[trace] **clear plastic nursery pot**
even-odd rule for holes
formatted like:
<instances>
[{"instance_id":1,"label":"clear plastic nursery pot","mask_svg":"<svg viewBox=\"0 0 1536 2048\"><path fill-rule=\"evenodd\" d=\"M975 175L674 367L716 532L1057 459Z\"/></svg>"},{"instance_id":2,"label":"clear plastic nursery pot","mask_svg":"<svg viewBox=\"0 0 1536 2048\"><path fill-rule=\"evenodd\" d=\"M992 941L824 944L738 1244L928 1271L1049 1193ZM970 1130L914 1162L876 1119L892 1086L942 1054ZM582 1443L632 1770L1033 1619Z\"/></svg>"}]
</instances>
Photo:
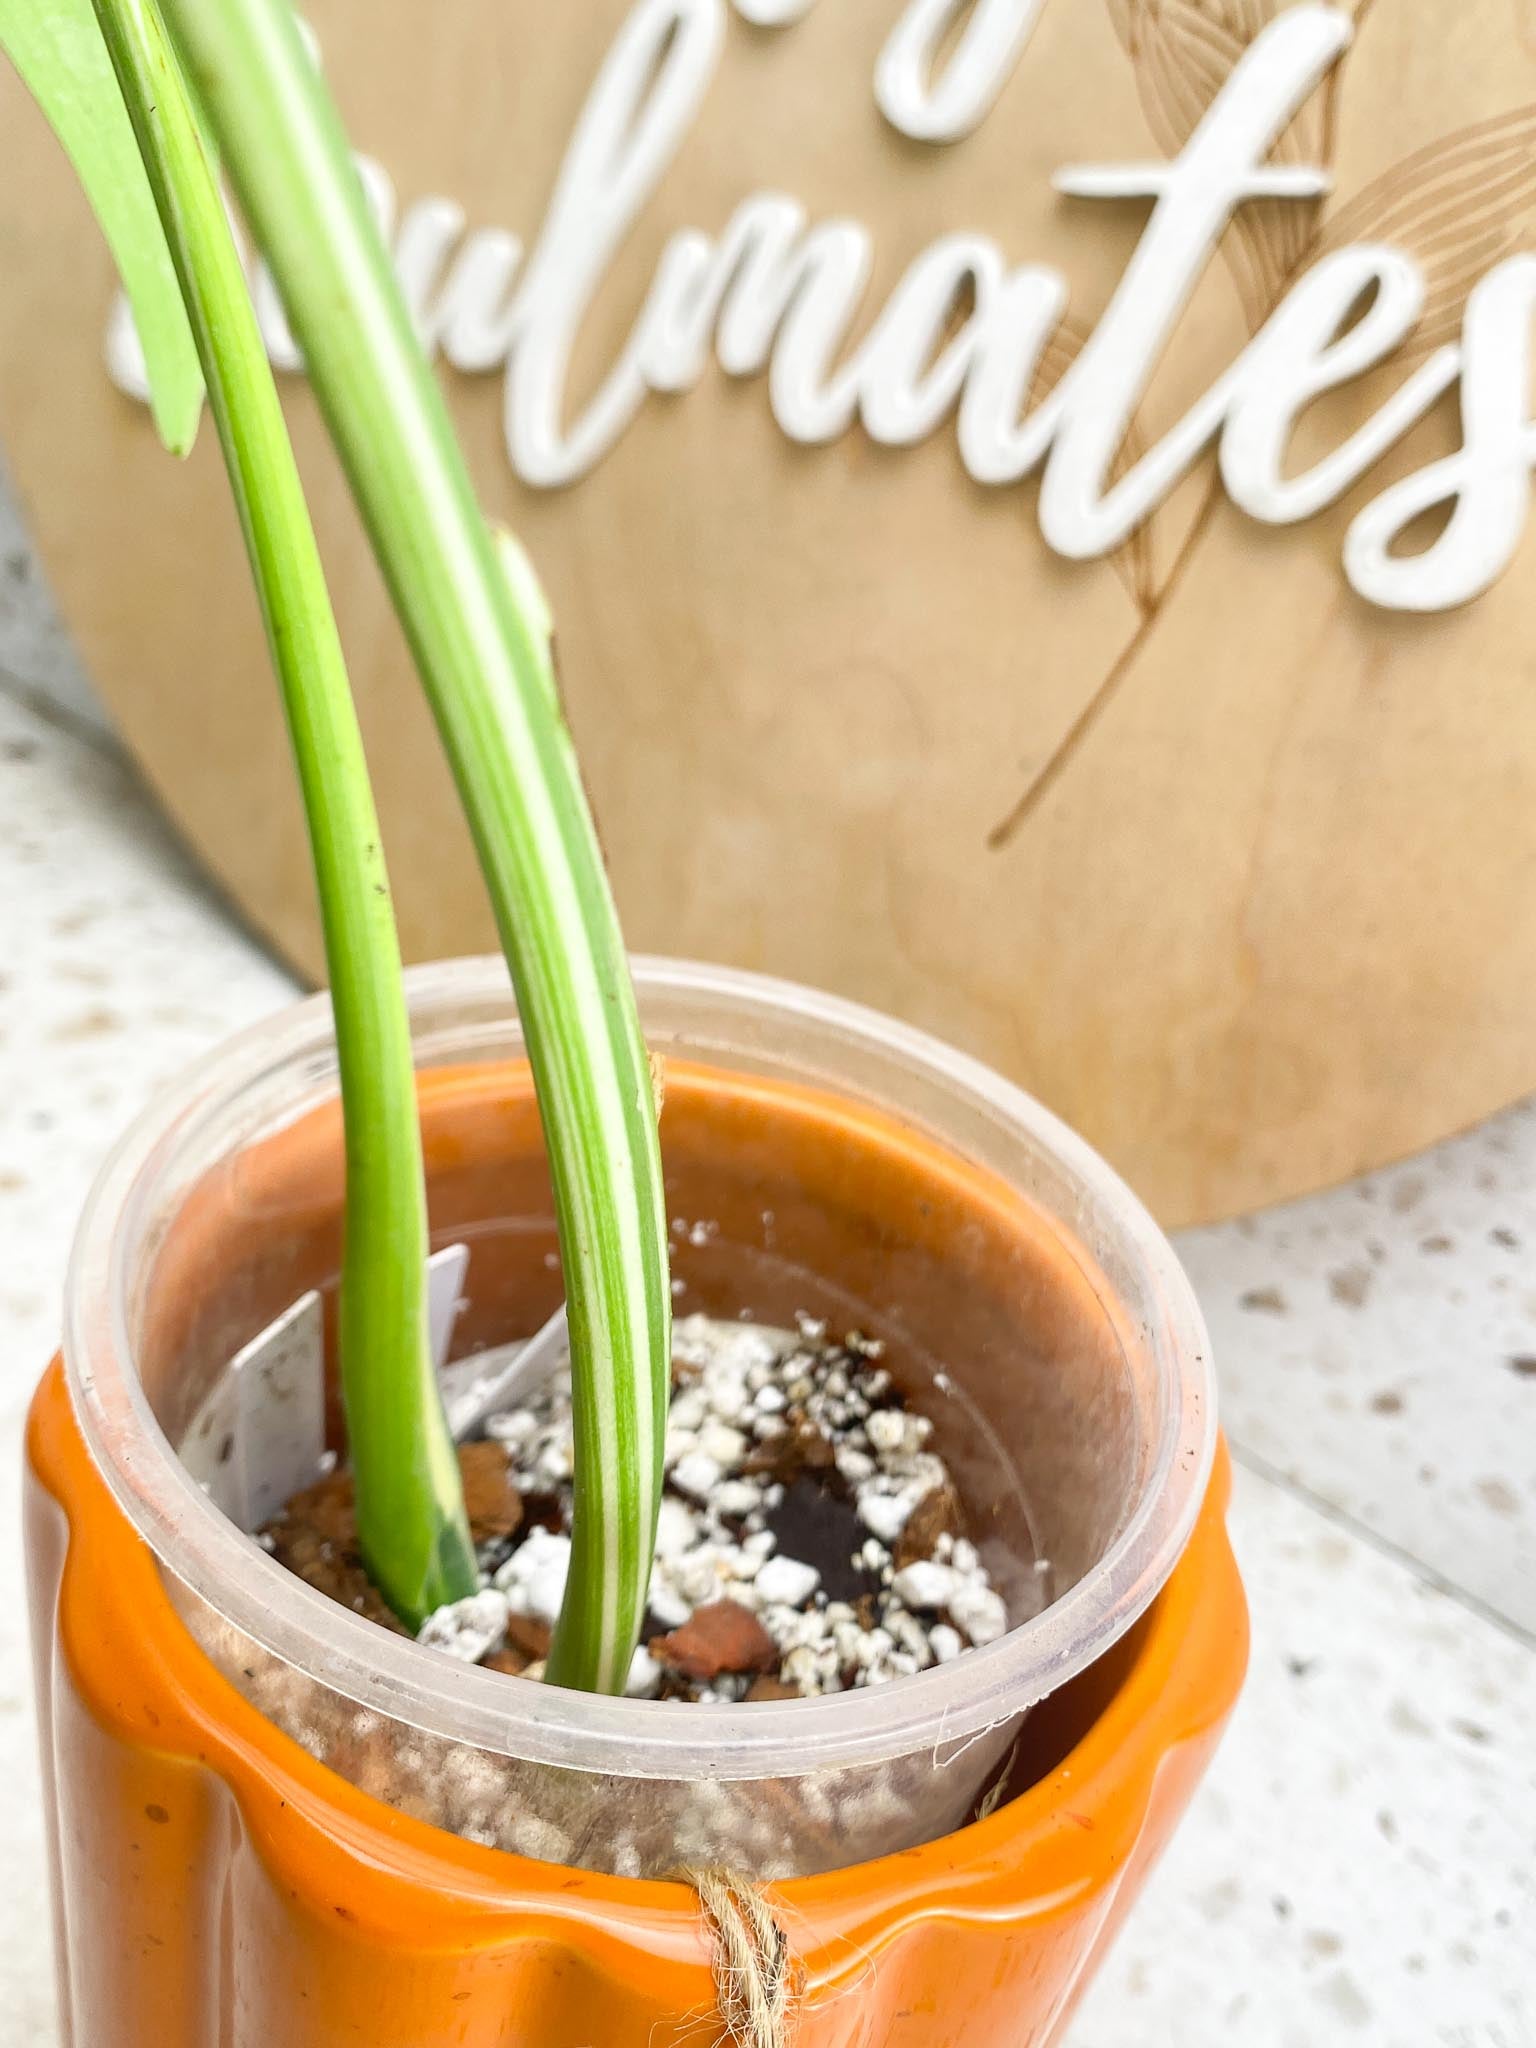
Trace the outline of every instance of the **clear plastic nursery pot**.
<instances>
[{"instance_id":1,"label":"clear plastic nursery pot","mask_svg":"<svg viewBox=\"0 0 1536 2048\"><path fill-rule=\"evenodd\" d=\"M46 1378L32 1417L29 1546L66 2025L79 2048L458 2042L563 2048L720 2035L697 1900L673 1873L709 1863L769 1881L798 1962L797 2042L1009 2044L1052 2039L1098 1948L1191 1791L1241 1681L1245 1611L1225 1540L1205 1337L1186 1282L1156 1228L1100 1161L1028 1098L959 1055L866 1012L781 984L706 968L643 962L637 977L647 1034L668 1067L663 1134L680 1309L787 1324L800 1311L879 1337L910 1402L931 1417L1015 1626L1002 1640L907 1680L825 1699L702 1708L586 1697L453 1664L334 1605L286 1573L219 1513L174 1449L236 1351L308 1288L335 1284L342 1186L333 1052L323 1000L244 1034L158 1105L123 1142L92 1193L71 1274L64 1362ZM434 1235L471 1252L456 1352L503 1344L538 1327L560 1287L538 1123L510 996L499 964L464 961L415 973L412 988Z\"/></svg>"}]
</instances>

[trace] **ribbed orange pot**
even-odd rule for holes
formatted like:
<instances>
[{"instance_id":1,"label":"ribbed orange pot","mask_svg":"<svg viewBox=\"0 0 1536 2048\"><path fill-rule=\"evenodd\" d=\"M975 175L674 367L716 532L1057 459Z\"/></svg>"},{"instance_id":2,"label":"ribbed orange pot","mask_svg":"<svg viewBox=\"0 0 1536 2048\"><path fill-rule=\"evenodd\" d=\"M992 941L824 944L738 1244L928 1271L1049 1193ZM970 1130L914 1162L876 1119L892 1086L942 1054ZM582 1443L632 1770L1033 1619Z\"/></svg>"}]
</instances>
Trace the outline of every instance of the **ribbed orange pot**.
<instances>
[{"instance_id":1,"label":"ribbed orange pot","mask_svg":"<svg viewBox=\"0 0 1536 2048\"><path fill-rule=\"evenodd\" d=\"M124 1510L134 1476L107 1478L57 1361L34 1401L28 1439L27 1542L65 2040L73 2048L585 2048L717 2043L722 2030L698 1899L683 1883L621 1879L483 1848L370 1798L265 1719L189 1634L160 1564ZM1093 1967L1191 1796L1238 1692L1246 1656L1246 1611L1224 1529L1224 1458L1173 1573L1134 1628L1026 1720L1007 1798L987 1817L905 1852L770 1887L794 1953L800 1990L790 2039L803 2048L1020 2048L1057 2039ZM826 1091L713 1068L679 1066L664 1133L673 1188L730 1210L717 1174L775 1191L775 1272L797 1264L869 1287L870 1246L903 1247L900 1264L953 1323L954 1303L1000 1289L1097 1381L1105 1360L1081 1341L1091 1286L1039 1212L902 1120ZM233 1304L258 1328L283 1292L333 1269L339 1188L334 1111L321 1105L256 1139L179 1191L172 1215L149 1219L126 1323L166 1416L209 1328L225 1341ZM515 1183L517 1228L475 1239L480 1270L469 1325L532 1327L548 1307L548 1219L525 1069L502 1060L423 1075L423 1115L436 1220L457 1235L495 1187ZM705 1252L678 1260L684 1284L708 1291L710 1266Z\"/></svg>"}]
</instances>

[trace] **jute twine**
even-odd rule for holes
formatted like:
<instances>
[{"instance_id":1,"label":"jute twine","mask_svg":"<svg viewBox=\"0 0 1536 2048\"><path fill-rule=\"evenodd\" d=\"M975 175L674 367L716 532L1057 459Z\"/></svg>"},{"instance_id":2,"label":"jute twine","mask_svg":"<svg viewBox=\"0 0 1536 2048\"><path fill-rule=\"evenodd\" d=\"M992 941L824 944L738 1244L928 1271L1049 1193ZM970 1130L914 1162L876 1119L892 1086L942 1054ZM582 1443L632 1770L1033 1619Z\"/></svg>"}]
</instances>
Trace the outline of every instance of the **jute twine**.
<instances>
[{"instance_id":1,"label":"jute twine","mask_svg":"<svg viewBox=\"0 0 1536 2048\"><path fill-rule=\"evenodd\" d=\"M799 1975L789 1940L760 1887L750 1879L728 1869L683 1867L675 1874L696 1892L710 1939L711 1965L719 2013L727 2031L723 2039L735 2048L791 2048ZM973 1818L987 1820L1008 1794L1021 1742L1017 1741L978 1803Z\"/></svg>"},{"instance_id":2,"label":"jute twine","mask_svg":"<svg viewBox=\"0 0 1536 2048\"><path fill-rule=\"evenodd\" d=\"M721 2017L734 2048L789 2048L797 1983L796 1967L788 1939L760 1888L747 1879L726 1869L689 1869L682 1874L699 1898L711 1945L711 1965Z\"/></svg>"}]
</instances>

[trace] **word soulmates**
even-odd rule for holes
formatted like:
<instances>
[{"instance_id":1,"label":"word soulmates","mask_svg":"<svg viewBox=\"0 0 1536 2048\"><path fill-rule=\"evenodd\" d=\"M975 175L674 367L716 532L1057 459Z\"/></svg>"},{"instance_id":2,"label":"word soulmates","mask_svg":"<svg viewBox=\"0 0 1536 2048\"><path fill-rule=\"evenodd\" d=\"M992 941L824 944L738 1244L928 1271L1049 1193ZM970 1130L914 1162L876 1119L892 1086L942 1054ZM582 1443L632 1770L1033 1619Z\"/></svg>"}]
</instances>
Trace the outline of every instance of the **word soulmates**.
<instances>
[{"instance_id":1,"label":"word soulmates","mask_svg":"<svg viewBox=\"0 0 1536 2048\"><path fill-rule=\"evenodd\" d=\"M1244 52L1175 160L1061 169L1054 187L1080 201L1151 201L1146 227L1097 326L1043 401L1028 405L1041 358L1067 309L1068 280L1043 264L1011 267L993 240L970 232L943 235L916 257L857 344L848 339L873 266L870 232L848 218L812 224L794 199L770 192L747 197L717 235L685 228L664 245L646 300L617 359L577 418L567 419L566 386L575 339L608 265L667 171L712 81L727 33L726 0L638 0L605 59L575 129L533 251L501 229L466 231L462 208L431 197L395 216L390 182L374 163L362 163L423 342L459 371L505 374L505 444L515 472L531 486L567 486L590 472L653 393L683 393L703 376L709 351L732 377L767 373L771 411L797 443L826 443L857 424L893 448L927 438L953 413L963 466L979 484L1005 487L1040 471L1038 522L1047 545L1069 559L1101 558L1126 542L1213 444L1226 493L1256 521L1301 522L1339 500L1459 382L1461 448L1386 488L1352 520L1343 547L1344 574L1361 597L1390 610L1441 611L1479 596L1508 567L1524 531L1536 438L1528 407L1536 255L1517 254L1488 271L1467 296L1460 342L1439 347L1339 446L1298 475L1285 470L1297 418L1312 401L1382 365L1410 335L1426 302L1425 274L1405 250L1376 242L1332 250L1302 275L1214 387L1131 467L1117 469L1132 420L1182 311L1239 208L1254 200L1315 203L1330 187L1320 168L1267 162L1274 145L1350 44L1353 26L1341 10L1309 0L1276 17ZM880 58L874 89L885 117L915 139L950 144L984 118L1022 51L1042 0L912 0ZM266 343L278 368L302 367L269 280L257 271L256 292ZM142 396L142 358L120 305L107 351L115 381ZM789 26L813 0L737 0L738 11L759 26ZM1442 515L1434 542L1411 556L1398 550L1407 529L1432 510ZM969 14L940 65L934 55Z\"/></svg>"}]
</instances>

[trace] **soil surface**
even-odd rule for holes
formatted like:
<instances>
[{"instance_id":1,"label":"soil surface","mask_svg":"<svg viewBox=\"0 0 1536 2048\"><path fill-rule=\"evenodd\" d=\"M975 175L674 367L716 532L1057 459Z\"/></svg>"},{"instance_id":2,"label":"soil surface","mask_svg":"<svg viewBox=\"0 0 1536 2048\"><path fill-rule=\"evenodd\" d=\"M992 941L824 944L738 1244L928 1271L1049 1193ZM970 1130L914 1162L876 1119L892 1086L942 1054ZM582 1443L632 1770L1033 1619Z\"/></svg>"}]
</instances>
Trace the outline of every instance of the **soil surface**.
<instances>
[{"instance_id":1,"label":"soil surface","mask_svg":"<svg viewBox=\"0 0 1536 2048\"><path fill-rule=\"evenodd\" d=\"M692 1316L676 1326L665 1483L645 1634L629 1675L630 1696L704 1702L780 1700L876 1684L945 1662L1004 1633L1010 1618L966 1532L963 1509L925 1418L909 1409L881 1361L879 1345L850 1332L840 1343L807 1318L792 1333ZM571 1383L564 1372L486 1421L486 1437L459 1450L482 1582L479 1592L428 1617L418 1639L446 1654L524 1679L540 1677L569 1570L572 1456ZM401 1626L369 1579L358 1549L350 1474L338 1470L299 1495L260 1534L277 1560L334 1599L398 1632Z\"/></svg>"}]
</instances>

